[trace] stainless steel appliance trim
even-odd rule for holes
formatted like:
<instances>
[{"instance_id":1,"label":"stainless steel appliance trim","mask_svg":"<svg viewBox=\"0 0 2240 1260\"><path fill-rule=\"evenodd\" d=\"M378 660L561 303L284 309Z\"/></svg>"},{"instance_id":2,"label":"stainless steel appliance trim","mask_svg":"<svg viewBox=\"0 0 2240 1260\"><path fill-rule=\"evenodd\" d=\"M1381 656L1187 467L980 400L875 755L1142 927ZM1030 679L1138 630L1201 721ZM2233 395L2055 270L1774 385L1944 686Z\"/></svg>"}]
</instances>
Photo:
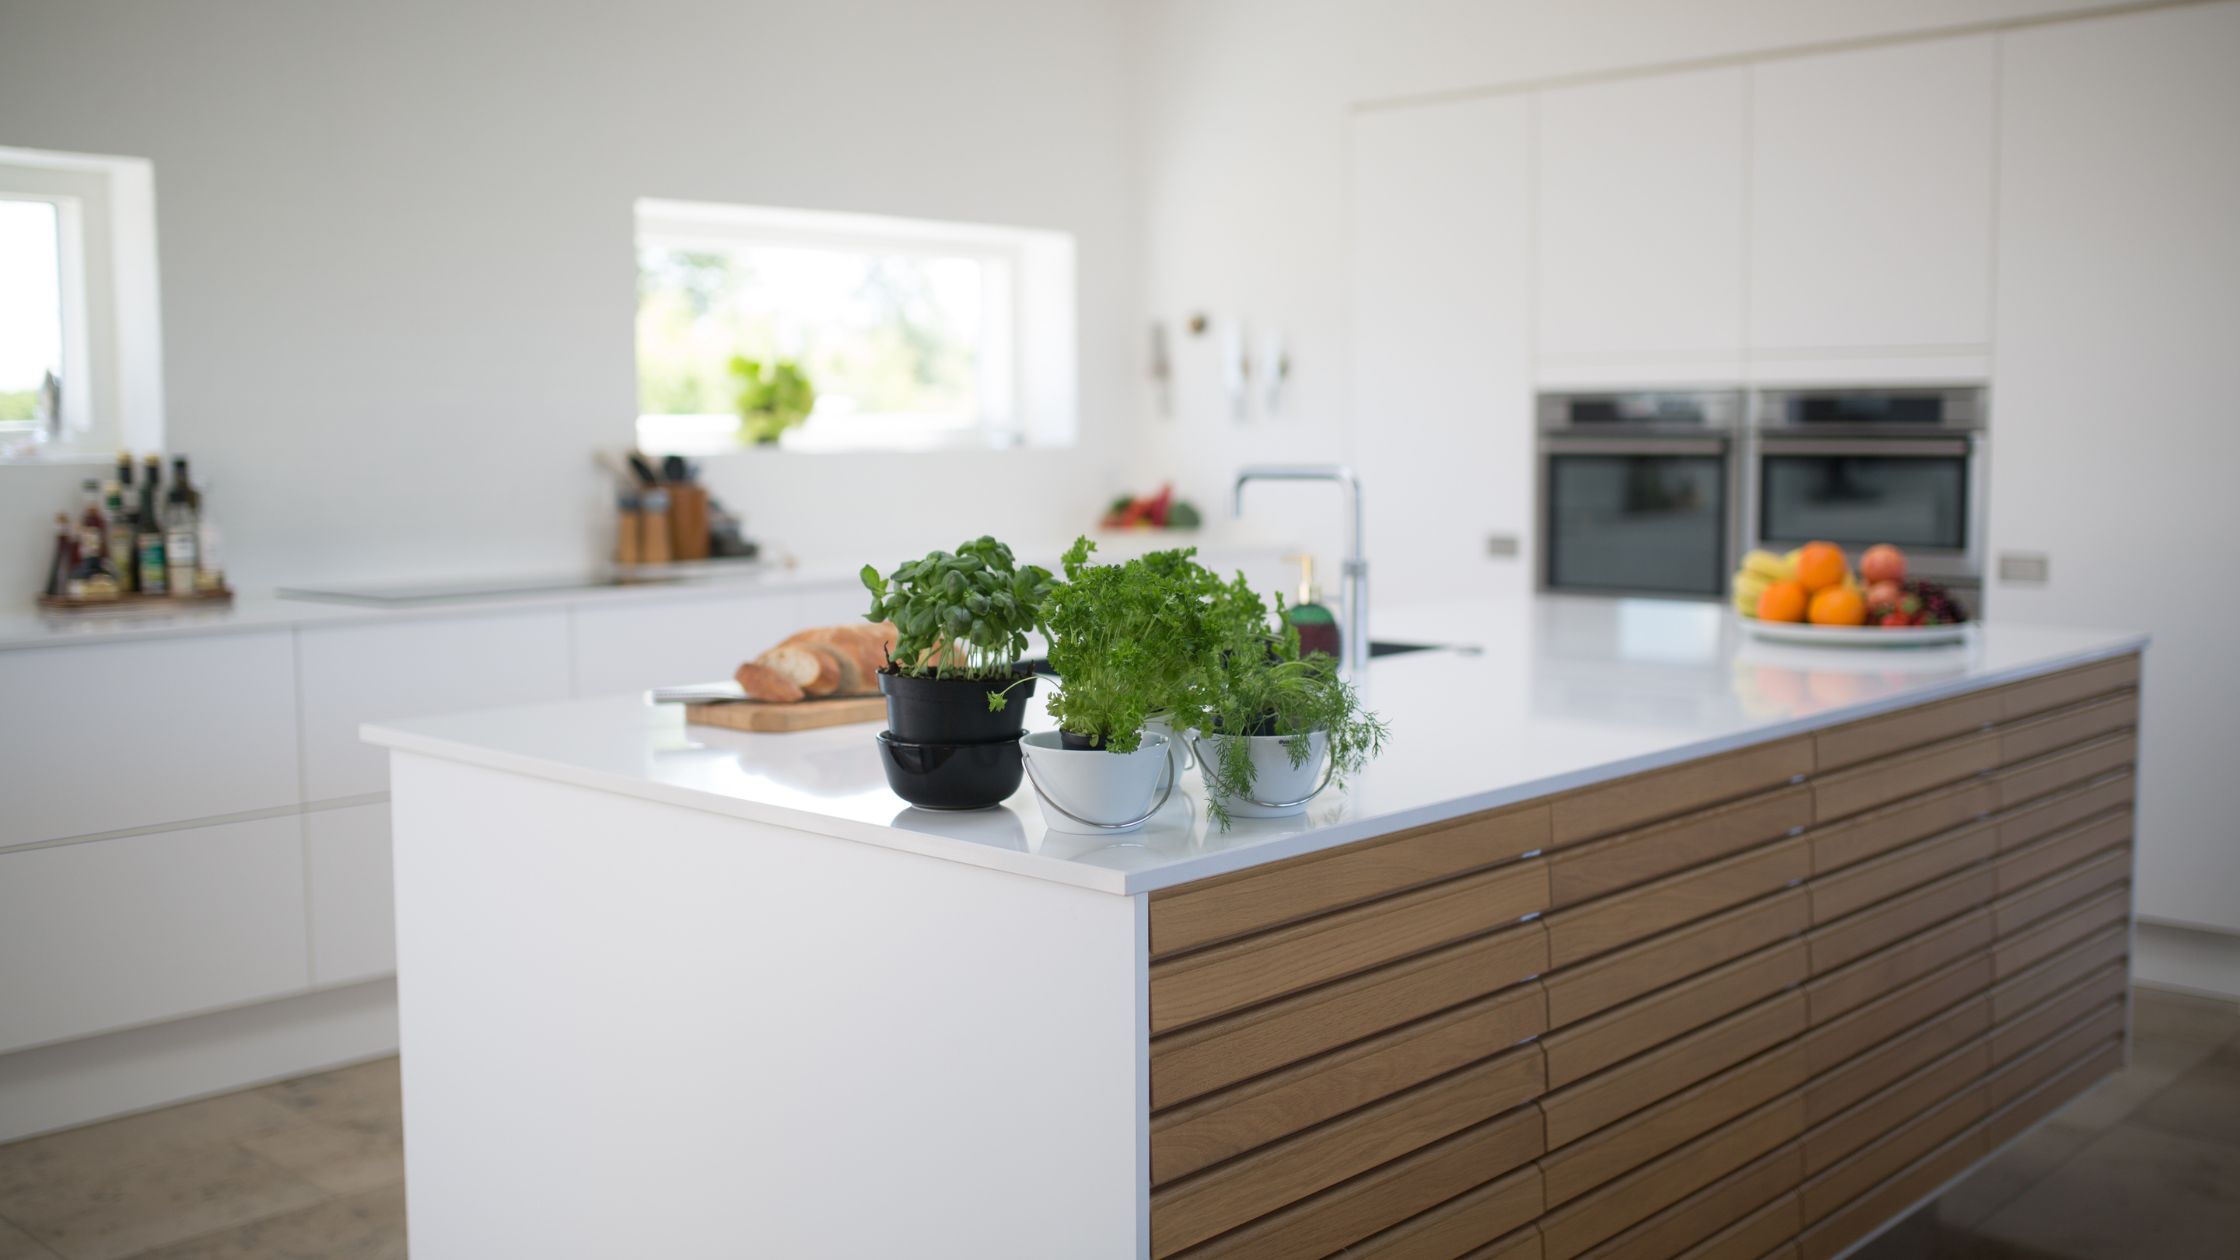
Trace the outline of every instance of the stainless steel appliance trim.
<instances>
[{"instance_id":1,"label":"stainless steel appliance trim","mask_svg":"<svg viewBox=\"0 0 2240 1260\"><path fill-rule=\"evenodd\" d=\"M1606 437L1548 437L1540 443L1541 454L1595 454L1615 456L1689 456L1722 455L1732 449L1732 443L1724 437L1696 437L1634 436L1613 434Z\"/></svg>"},{"instance_id":2,"label":"stainless steel appliance trim","mask_svg":"<svg viewBox=\"0 0 2240 1260\"><path fill-rule=\"evenodd\" d=\"M1973 452L1973 443L1966 437L1940 438L1889 437L1883 438L1816 438L1785 435L1761 437L1755 444L1757 455L1764 456L1917 458L1968 458Z\"/></svg>"}]
</instances>

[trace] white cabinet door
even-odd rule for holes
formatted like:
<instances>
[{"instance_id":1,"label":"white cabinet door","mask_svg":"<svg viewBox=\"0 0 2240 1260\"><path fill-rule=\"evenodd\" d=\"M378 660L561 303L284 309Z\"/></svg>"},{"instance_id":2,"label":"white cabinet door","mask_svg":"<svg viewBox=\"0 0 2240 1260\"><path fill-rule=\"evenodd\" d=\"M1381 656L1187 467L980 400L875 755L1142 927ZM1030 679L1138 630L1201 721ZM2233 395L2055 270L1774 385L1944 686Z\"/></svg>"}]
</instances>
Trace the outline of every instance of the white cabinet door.
<instances>
[{"instance_id":1,"label":"white cabinet door","mask_svg":"<svg viewBox=\"0 0 2240 1260\"><path fill-rule=\"evenodd\" d=\"M0 1052L287 994L308 984L300 818L287 816L128 837L0 853Z\"/></svg>"},{"instance_id":2,"label":"white cabinet door","mask_svg":"<svg viewBox=\"0 0 2240 1260\"><path fill-rule=\"evenodd\" d=\"M790 594L776 593L740 597L578 607L573 613L573 691L580 696L643 691L649 688L729 679L738 666L807 624L797 613L798 601Z\"/></svg>"},{"instance_id":3,"label":"white cabinet door","mask_svg":"<svg viewBox=\"0 0 2240 1260\"><path fill-rule=\"evenodd\" d=\"M2240 536L2240 353L2240 73L2240 4L2176 7L2026 29L2002 35L1998 299L1988 511L1992 548L2046 555L2047 582L1996 585L1989 595L1995 617L2020 623L2122 625L2150 631L2141 733L2136 902L2140 915L2240 932L2240 778L2234 775L2232 716L2240 707L2232 628L2240 623L2240 595L2232 583L2204 574L2202 562Z\"/></svg>"},{"instance_id":4,"label":"white cabinet door","mask_svg":"<svg viewBox=\"0 0 2240 1260\"><path fill-rule=\"evenodd\" d=\"M1995 163L1996 36L1983 35L1769 60L1751 66L1749 321L1751 348L1771 351L1957 348L1980 353L1989 338Z\"/></svg>"},{"instance_id":5,"label":"white cabinet door","mask_svg":"<svg viewBox=\"0 0 2240 1260\"><path fill-rule=\"evenodd\" d=\"M282 631L0 652L0 776L11 787L0 807L0 846L149 826L288 805L297 799L293 640Z\"/></svg>"},{"instance_id":6,"label":"white cabinet door","mask_svg":"<svg viewBox=\"0 0 2240 1260\"><path fill-rule=\"evenodd\" d=\"M1550 362L1544 377L1560 376L1564 360L1625 358L1651 376L1660 363L1671 380L1739 376L1743 329L1746 70L1733 67L1647 76L1536 93L1536 353Z\"/></svg>"},{"instance_id":7,"label":"white cabinet door","mask_svg":"<svg viewBox=\"0 0 2240 1260\"><path fill-rule=\"evenodd\" d=\"M1532 489L1528 305L1530 177L1529 103L1517 97L1362 113L1351 124L1349 263L1351 460L1363 475L1367 539L1377 559L1374 601L1422 600L1501 587L1520 592L1529 586ZM1488 559L1487 538L1496 533L1522 542L1515 558Z\"/></svg>"},{"instance_id":8,"label":"white cabinet door","mask_svg":"<svg viewBox=\"0 0 2240 1260\"><path fill-rule=\"evenodd\" d=\"M311 980L316 985L333 985L391 975L395 969L395 930L389 805L372 804L309 812L303 816L311 938Z\"/></svg>"},{"instance_id":9,"label":"white cabinet door","mask_svg":"<svg viewBox=\"0 0 2240 1260\"><path fill-rule=\"evenodd\" d=\"M438 618L402 623L303 628L300 638L305 801L318 801L387 790L386 753L362 742L357 731L364 722L564 699L570 694L567 612L555 610L521 614Z\"/></svg>"}]
</instances>

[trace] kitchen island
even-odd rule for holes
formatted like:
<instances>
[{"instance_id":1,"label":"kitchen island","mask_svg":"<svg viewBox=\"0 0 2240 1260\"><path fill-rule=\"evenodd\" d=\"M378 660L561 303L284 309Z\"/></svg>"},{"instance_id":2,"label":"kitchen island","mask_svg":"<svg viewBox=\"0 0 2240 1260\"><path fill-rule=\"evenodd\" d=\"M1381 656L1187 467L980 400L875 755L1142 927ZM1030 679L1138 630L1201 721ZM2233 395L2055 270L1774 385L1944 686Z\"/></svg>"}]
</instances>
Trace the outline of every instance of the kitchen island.
<instances>
[{"instance_id":1,"label":"kitchen island","mask_svg":"<svg viewBox=\"0 0 2240 1260\"><path fill-rule=\"evenodd\" d=\"M1408 1256L1836 1256L2120 1066L2125 1056L2132 784L2142 637L1993 625L1946 649L1836 651L1753 643L1717 608L1673 603L1547 599L1379 613L1379 633L1481 646L1376 660L1363 689L1395 731L1384 759L1299 818L1210 827L1195 774L1142 832L1114 838L1046 830L1031 790L993 811L949 816L910 809L886 791L867 726L763 736L684 726L677 710L610 698L368 726L391 752L411 1245L418 1260L487 1255L1197 1257Z\"/></svg>"}]
</instances>

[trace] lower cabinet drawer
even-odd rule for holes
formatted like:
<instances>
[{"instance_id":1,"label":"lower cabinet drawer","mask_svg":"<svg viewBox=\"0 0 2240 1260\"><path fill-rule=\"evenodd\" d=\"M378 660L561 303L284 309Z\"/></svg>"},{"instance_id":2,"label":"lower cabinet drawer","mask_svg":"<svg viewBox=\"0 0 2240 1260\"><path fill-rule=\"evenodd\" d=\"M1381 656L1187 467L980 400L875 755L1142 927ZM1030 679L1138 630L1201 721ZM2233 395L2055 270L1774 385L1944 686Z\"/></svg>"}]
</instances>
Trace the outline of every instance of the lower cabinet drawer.
<instances>
[{"instance_id":1,"label":"lower cabinet drawer","mask_svg":"<svg viewBox=\"0 0 2240 1260\"><path fill-rule=\"evenodd\" d=\"M383 803L312 812L303 817L310 903L312 982L324 986L380 978L395 973L394 889L389 804Z\"/></svg>"},{"instance_id":2,"label":"lower cabinet drawer","mask_svg":"<svg viewBox=\"0 0 2240 1260\"><path fill-rule=\"evenodd\" d=\"M0 854L0 1052L284 995L304 988L310 980L304 925L305 891L301 818L288 816Z\"/></svg>"}]
</instances>

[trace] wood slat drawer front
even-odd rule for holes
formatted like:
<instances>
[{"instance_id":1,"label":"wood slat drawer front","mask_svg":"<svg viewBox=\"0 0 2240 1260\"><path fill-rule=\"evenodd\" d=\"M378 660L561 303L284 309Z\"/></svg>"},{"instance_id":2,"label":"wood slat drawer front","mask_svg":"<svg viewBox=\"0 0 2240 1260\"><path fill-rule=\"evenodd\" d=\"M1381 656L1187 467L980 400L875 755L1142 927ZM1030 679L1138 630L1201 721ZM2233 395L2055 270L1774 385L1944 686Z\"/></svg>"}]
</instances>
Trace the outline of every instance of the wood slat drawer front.
<instances>
[{"instance_id":1,"label":"wood slat drawer front","mask_svg":"<svg viewBox=\"0 0 2240 1260\"><path fill-rule=\"evenodd\" d=\"M2124 688L2135 688L2141 680L2141 662L2139 656L2133 654L2000 688L2002 702L2001 721L2010 721Z\"/></svg>"},{"instance_id":2,"label":"wood slat drawer front","mask_svg":"<svg viewBox=\"0 0 2240 1260\"><path fill-rule=\"evenodd\" d=\"M1804 1040L1808 1058L1808 1070L1815 1078L1841 1070L1847 1064L1902 1032L1937 1018L1984 991L1991 984L1992 970L1989 955L1976 953L1944 965L1847 1014L1814 1027Z\"/></svg>"},{"instance_id":3,"label":"wood slat drawer front","mask_svg":"<svg viewBox=\"0 0 2240 1260\"><path fill-rule=\"evenodd\" d=\"M1234 875L1220 876L1149 894L1150 949L1154 959L1329 912L1515 859L1547 846L1549 809L1544 803L1501 810L1347 846Z\"/></svg>"},{"instance_id":4,"label":"wood slat drawer front","mask_svg":"<svg viewBox=\"0 0 2240 1260\"><path fill-rule=\"evenodd\" d=\"M1964 781L1811 830L1806 834L1812 845L1814 874L1826 874L1979 819L1995 808L1996 792L1986 780Z\"/></svg>"},{"instance_id":5,"label":"wood slat drawer front","mask_svg":"<svg viewBox=\"0 0 2240 1260\"><path fill-rule=\"evenodd\" d=\"M1809 928L1810 914L1807 893L1802 889L1791 889L1542 978L1548 993L1551 1028L1568 1025L1787 937L1798 936Z\"/></svg>"},{"instance_id":6,"label":"wood slat drawer front","mask_svg":"<svg viewBox=\"0 0 2240 1260\"><path fill-rule=\"evenodd\" d=\"M1370 1106L1153 1191L1150 1204L1153 1254L1166 1256L1296 1202L1347 1179L1514 1108L1520 1116L1518 1146L1527 1160L1542 1153L1542 1129L1536 1108L1516 1107L1519 1083L1513 1051ZM1507 1168L1487 1169L1489 1177Z\"/></svg>"},{"instance_id":7,"label":"wood slat drawer front","mask_svg":"<svg viewBox=\"0 0 2240 1260\"><path fill-rule=\"evenodd\" d=\"M1982 1120L1987 1114L1985 1091L1980 1084L1968 1086L1930 1109L1902 1123L1828 1169L1807 1177L1802 1186L1802 1204L1806 1221L1817 1222Z\"/></svg>"},{"instance_id":8,"label":"wood slat drawer front","mask_svg":"<svg viewBox=\"0 0 2240 1260\"><path fill-rule=\"evenodd\" d=\"M1806 1083L1802 1048L1792 1043L1768 1051L1571 1144L1551 1151L1539 1161L1543 1173L1546 1201L1550 1208L1579 1196Z\"/></svg>"},{"instance_id":9,"label":"wood slat drawer front","mask_svg":"<svg viewBox=\"0 0 2240 1260\"><path fill-rule=\"evenodd\" d=\"M1675 1260L1767 1260L1792 1241L1802 1227L1802 1216L1796 1193L1791 1189L1675 1256ZM1706 1196L1718 1193L1720 1188L1715 1186ZM1721 1213L1731 1218L1731 1207Z\"/></svg>"},{"instance_id":10,"label":"wood slat drawer front","mask_svg":"<svg viewBox=\"0 0 2240 1260\"><path fill-rule=\"evenodd\" d=\"M2116 1040L2088 1053L2083 1059L2061 1070L2058 1074L1992 1116L1986 1125L1991 1146L2003 1146L2123 1065L2123 1042Z\"/></svg>"},{"instance_id":11,"label":"wood slat drawer front","mask_svg":"<svg viewBox=\"0 0 2240 1260\"><path fill-rule=\"evenodd\" d=\"M1506 1174L1519 1197L1518 1209L1536 1217L1540 1208L1539 1171L1530 1161L1539 1150L1540 1128L1530 1107L1481 1124L1226 1233L1188 1251L1188 1260L1292 1260L1300 1256L1325 1256Z\"/></svg>"},{"instance_id":12,"label":"wood slat drawer front","mask_svg":"<svg viewBox=\"0 0 2240 1260\"><path fill-rule=\"evenodd\" d=\"M1985 865L1952 874L1908 893L1807 933L1815 975L1821 975L1992 901L1996 884L1995 872Z\"/></svg>"},{"instance_id":13,"label":"wood slat drawer front","mask_svg":"<svg viewBox=\"0 0 2240 1260\"><path fill-rule=\"evenodd\" d=\"M2001 851L2022 847L2032 841L2119 807L2128 815L2135 795L2135 777L2124 769L2031 801L1997 815Z\"/></svg>"},{"instance_id":14,"label":"wood slat drawer front","mask_svg":"<svg viewBox=\"0 0 2240 1260\"><path fill-rule=\"evenodd\" d=\"M1152 1183L1158 1186L1486 1057L1489 1049L1505 1045L1514 1020L1497 994L1259 1077L1153 1116L1150 1129ZM1544 1061L1536 1045L1527 1044L1510 1051L1518 1078L1518 1103L1541 1095L1544 1085Z\"/></svg>"},{"instance_id":15,"label":"wood slat drawer front","mask_svg":"<svg viewBox=\"0 0 2240 1260\"><path fill-rule=\"evenodd\" d=\"M1460 1260L1543 1260L1544 1255L1536 1226L1528 1225L1509 1235L1463 1256Z\"/></svg>"},{"instance_id":16,"label":"wood slat drawer front","mask_svg":"<svg viewBox=\"0 0 2240 1260\"><path fill-rule=\"evenodd\" d=\"M1574 905L1780 838L1811 821L1811 791L1799 783L1661 823L1558 851L1550 857L1551 903L1556 908Z\"/></svg>"},{"instance_id":17,"label":"wood slat drawer front","mask_svg":"<svg viewBox=\"0 0 2240 1260\"><path fill-rule=\"evenodd\" d=\"M1999 1110L2097 1049L2104 1042L2121 1040L2125 1024L2124 1006L2120 1000L2108 1002L2038 1046L1998 1069L1987 1083L1988 1102Z\"/></svg>"},{"instance_id":18,"label":"wood slat drawer front","mask_svg":"<svg viewBox=\"0 0 2240 1260\"><path fill-rule=\"evenodd\" d=\"M2131 869L2131 851L2127 845L2099 854L1997 899L1993 905L1995 927L2000 936L2008 936L2039 920L2104 889L2128 881Z\"/></svg>"},{"instance_id":19,"label":"wood slat drawer front","mask_svg":"<svg viewBox=\"0 0 2240 1260\"><path fill-rule=\"evenodd\" d=\"M1647 1218L1585 1253L1588 1260L1665 1260L1681 1249L1708 1240L1738 1219L1794 1190L1800 1177L1796 1147L1793 1142L1773 1150Z\"/></svg>"},{"instance_id":20,"label":"wood slat drawer front","mask_svg":"<svg viewBox=\"0 0 2240 1260\"><path fill-rule=\"evenodd\" d=\"M1807 1024L1803 993L1792 988L1644 1054L1546 1096L1540 1104L1546 1119L1548 1145L1555 1149L1574 1143L1682 1088L1733 1067L1801 1033Z\"/></svg>"},{"instance_id":21,"label":"wood slat drawer front","mask_svg":"<svg viewBox=\"0 0 2240 1260\"><path fill-rule=\"evenodd\" d=\"M1542 1036L1540 1043L1547 1055L1550 1088L1567 1085L1658 1044L1698 1028L1804 980L1809 966L1803 942L1790 939L1582 1022Z\"/></svg>"},{"instance_id":22,"label":"wood slat drawer front","mask_svg":"<svg viewBox=\"0 0 2240 1260\"><path fill-rule=\"evenodd\" d=\"M2004 896L2107 849L2126 844L2132 837L2133 817L2127 804L2005 853L1997 863L1999 893Z\"/></svg>"},{"instance_id":23,"label":"wood slat drawer front","mask_svg":"<svg viewBox=\"0 0 2240 1260\"><path fill-rule=\"evenodd\" d=\"M1798 1241L1801 1260L1831 1260L1897 1213L1951 1179L1988 1152L1986 1132L1981 1126L1969 1129L1915 1161L1878 1186L1805 1231Z\"/></svg>"},{"instance_id":24,"label":"wood slat drawer front","mask_svg":"<svg viewBox=\"0 0 2240 1260\"><path fill-rule=\"evenodd\" d=\"M1835 874L1816 876L1809 885L1815 924L1826 924L1995 855L1997 844L1996 827L1989 823L1976 823L1920 841Z\"/></svg>"},{"instance_id":25,"label":"wood slat drawer front","mask_svg":"<svg viewBox=\"0 0 2240 1260\"><path fill-rule=\"evenodd\" d=\"M2103 734L2135 727L2140 713L2137 692L2125 692L2085 702L2000 728L2000 758L2003 765L2024 761Z\"/></svg>"},{"instance_id":26,"label":"wood slat drawer front","mask_svg":"<svg viewBox=\"0 0 2240 1260\"><path fill-rule=\"evenodd\" d=\"M1794 1139L1802 1133L1802 1097L1793 1093L1765 1105L1658 1158L1583 1197L1544 1214L1539 1221L1545 1254L1552 1260L1568 1260Z\"/></svg>"},{"instance_id":27,"label":"wood slat drawer front","mask_svg":"<svg viewBox=\"0 0 2240 1260\"><path fill-rule=\"evenodd\" d=\"M2004 699L1997 690L1987 690L1928 705L1918 706L1815 733L1817 772L1821 774L1942 740L1976 732L2001 720Z\"/></svg>"},{"instance_id":28,"label":"wood slat drawer front","mask_svg":"<svg viewBox=\"0 0 2240 1260\"><path fill-rule=\"evenodd\" d=\"M1553 802L1551 845L1568 845L1778 787L1812 772L1814 755L1810 736L1798 736L1649 772L1557 797Z\"/></svg>"},{"instance_id":29,"label":"wood slat drawer front","mask_svg":"<svg viewBox=\"0 0 2240 1260\"><path fill-rule=\"evenodd\" d=\"M1988 1033L1992 1025L1989 998L1980 995L1947 1010L1820 1075L1814 1076L1806 1089L1808 1124L1821 1124L1950 1053L1955 1052ZM1985 1042L1983 1052L1988 1070L1989 1048Z\"/></svg>"},{"instance_id":30,"label":"wood slat drawer front","mask_svg":"<svg viewBox=\"0 0 2240 1260\"><path fill-rule=\"evenodd\" d=\"M2071 909L2056 914L2009 937L2001 938L1993 952L1995 978L2003 981L2056 954L2113 923L2121 923L2129 917L2130 891L2127 885L2096 896Z\"/></svg>"},{"instance_id":31,"label":"wood slat drawer front","mask_svg":"<svg viewBox=\"0 0 2240 1260\"><path fill-rule=\"evenodd\" d=\"M1531 859L1150 965L1151 1030L1156 1034L1252 1005L1500 927L1546 907L1545 861ZM1523 974L1545 970L1544 959ZM1544 935L1535 939L1544 952Z\"/></svg>"},{"instance_id":32,"label":"wood slat drawer front","mask_svg":"<svg viewBox=\"0 0 2240 1260\"><path fill-rule=\"evenodd\" d=\"M1997 807L2004 811L2020 804L2133 764L2136 752L2136 734L2125 732L2106 736L2075 746L2003 768L1990 778L1997 792Z\"/></svg>"},{"instance_id":33,"label":"wood slat drawer front","mask_svg":"<svg viewBox=\"0 0 2240 1260\"><path fill-rule=\"evenodd\" d=\"M2128 970L2124 964L2112 964L2085 978L2073 988L2050 998L2013 1019L1996 1026L1990 1036L1994 1060L2002 1064L2051 1039L2063 1028L2089 1014L2104 1002L2120 1000L2128 989Z\"/></svg>"},{"instance_id":34,"label":"wood slat drawer front","mask_svg":"<svg viewBox=\"0 0 2240 1260\"><path fill-rule=\"evenodd\" d=\"M1457 944L1407 961L1151 1040L1150 1053L1151 1105L1159 1110L1479 997L1495 994L1501 1016L1499 1045L1537 1036L1546 1030L1546 1000L1540 985L1518 983L1537 969L1544 958L1544 940L1537 922Z\"/></svg>"},{"instance_id":35,"label":"wood slat drawer front","mask_svg":"<svg viewBox=\"0 0 2240 1260\"><path fill-rule=\"evenodd\" d=\"M1980 909L1900 942L1875 954L1812 980L1806 988L1812 1022L1816 1025L1855 1009L1967 955L1990 947L1993 937L1989 909Z\"/></svg>"},{"instance_id":36,"label":"wood slat drawer front","mask_svg":"<svg viewBox=\"0 0 2240 1260\"><path fill-rule=\"evenodd\" d=\"M2106 965L2128 956L2128 930L2120 924L2100 930L2015 976L1996 985L1991 991L1993 1023L2004 1023L2046 999L2059 994Z\"/></svg>"},{"instance_id":37,"label":"wood slat drawer front","mask_svg":"<svg viewBox=\"0 0 2240 1260\"><path fill-rule=\"evenodd\" d=\"M1787 887L1810 875L1808 844L1800 838L1781 841L1583 905L1550 913L1544 919L1549 931L1551 968L1564 967Z\"/></svg>"},{"instance_id":38,"label":"wood slat drawer front","mask_svg":"<svg viewBox=\"0 0 2240 1260\"><path fill-rule=\"evenodd\" d=\"M1985 732L1943 741L1813 779L1815 821L1824 823L1870 810L1980 774L1999 765L1997 733Z\"/></svg>"},{"instance_id":39,"label":"wood slat drawer front","mask_svg":"<svg viewBox=\"0 0 2240 1260\"><path fill-rule=\"evenodd\" d=\"M1912 1118L1981 1081L1993 1068L1988 1039L1977 1039L1935 1060L1809 1131L1802 1142L1807 1176L1819 1174Z\"/></svg>"},{"instance_id":40,"label":"wood slat drawer front","mask_svg":"<svg viewBox=\"0 0 2240 1260\"><path fill-rule=\"evenodd\" d=\"M1346 1249L1348 1260L1373 1257L1377 1260L1450 1260L1472 1249L1498 1243L1509 1244L1518 1231L1531 1223L1540 1211L1540 1193L1532 1170L1527 1168L1477 1188ZM1537 1242L1536 1230L1530 1241Z\"/></svg>"}]
</instances>

